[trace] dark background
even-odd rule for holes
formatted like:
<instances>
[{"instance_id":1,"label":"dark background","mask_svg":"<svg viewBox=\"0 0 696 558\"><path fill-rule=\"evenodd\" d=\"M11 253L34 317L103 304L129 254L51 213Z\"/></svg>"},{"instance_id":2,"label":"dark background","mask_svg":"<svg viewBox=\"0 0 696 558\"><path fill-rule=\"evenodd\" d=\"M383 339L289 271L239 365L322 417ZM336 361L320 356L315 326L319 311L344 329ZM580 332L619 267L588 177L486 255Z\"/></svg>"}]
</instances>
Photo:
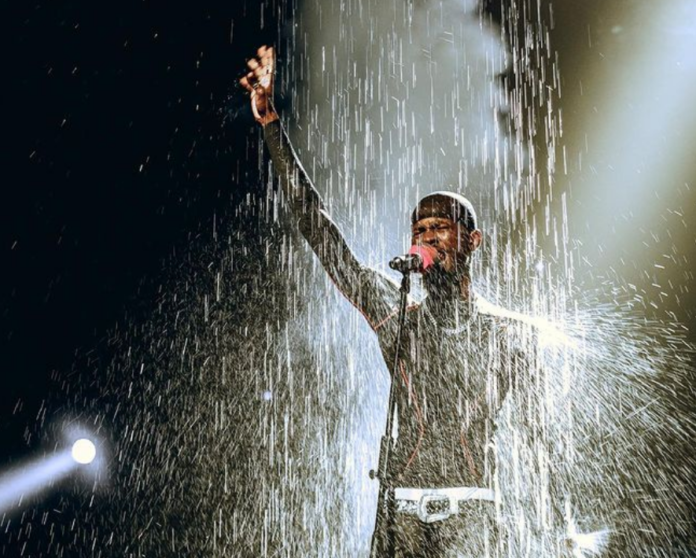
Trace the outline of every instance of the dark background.
<instances>
[{"instance_id":1,"label":"dark background","mask_svg":"<svg viewBox=\"0 0 696 558\"><path fill-rule=\"evenodd\" d=\"M77 350L87 350L128 314L137 314L140 301L150 299L164 260L201 231L209 235L215 215L223 216L247 191L246 184L257 185L258 170L246 162L248 140L257 136L236 79L258 44L275 41L274 6L256 2L204 3L123 2L111 7L90 2L16 3L4 7L6 21L13 22L5 57L2 167L4 171L0 245L0 348L2 375L0 394L1 462L12 461L32 449L22 434L46 395L72 365ZM265 9L265 30L261 28L261 11Z\"/></svg>"}]
</instances>

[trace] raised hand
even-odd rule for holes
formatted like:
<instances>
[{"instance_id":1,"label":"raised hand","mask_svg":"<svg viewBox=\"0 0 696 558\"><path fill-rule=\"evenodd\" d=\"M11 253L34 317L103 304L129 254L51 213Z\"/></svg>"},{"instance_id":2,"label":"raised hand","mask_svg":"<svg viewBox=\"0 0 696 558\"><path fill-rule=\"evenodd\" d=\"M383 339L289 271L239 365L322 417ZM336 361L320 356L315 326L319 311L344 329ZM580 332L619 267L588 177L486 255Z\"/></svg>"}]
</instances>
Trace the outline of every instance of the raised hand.
<instances>
[{"instance_id":1,"label":"raised hand","mask_svg":"<svg viewBox=\"0 0 696 558\"><path fill-rule=\"evenodd\" d=\"M274 48L263 45L257 50L257 54L246 63L250 71L240 79L240 84L251 94L251 107L255 118L260 124L265 125L279 118L273 106L273 89L275 73L275 53Z\"/></svg>"}]
</instances>

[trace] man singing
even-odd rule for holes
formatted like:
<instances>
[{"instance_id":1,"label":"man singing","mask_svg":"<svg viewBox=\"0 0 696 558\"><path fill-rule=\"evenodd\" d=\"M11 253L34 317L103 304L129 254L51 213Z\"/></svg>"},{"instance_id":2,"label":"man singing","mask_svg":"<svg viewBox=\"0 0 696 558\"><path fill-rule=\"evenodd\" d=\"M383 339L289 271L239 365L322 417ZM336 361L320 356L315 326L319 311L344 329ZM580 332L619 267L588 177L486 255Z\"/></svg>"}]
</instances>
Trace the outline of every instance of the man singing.
<instances>
[{"instance_id":1,"label":"man singing","mask_svg":"<svg viewBox=\"0 0 696 558\"><path fill-rule=\"evenodd\" d=\"M330 219L318 193L298 159L273 107L274 48L261 47L248 64L248 73L239 81L251 96L252 112L262 127L275 170L302 233L339 290L363 315L376 334L395 389L394 443L388 463L392 489L389 521L380 521L377 547L379 556L418 557L500 557L508 555L496 519L494 480L495 454L492 442L496 416L508 392L516 392L516 387L534 375L535 359L519 348L520 323L471 292L470 261L482 240L473 206L457 193L439 192L423 197L411 215L413 245L422 248L436 263L421 271L427 296L423 303L410 305L406 314L398 357L394 350L398 327L399 288L391 279L358 263L335 223ZM526 415L535 416L528 406Z\"/></svg>"}]
</instances>

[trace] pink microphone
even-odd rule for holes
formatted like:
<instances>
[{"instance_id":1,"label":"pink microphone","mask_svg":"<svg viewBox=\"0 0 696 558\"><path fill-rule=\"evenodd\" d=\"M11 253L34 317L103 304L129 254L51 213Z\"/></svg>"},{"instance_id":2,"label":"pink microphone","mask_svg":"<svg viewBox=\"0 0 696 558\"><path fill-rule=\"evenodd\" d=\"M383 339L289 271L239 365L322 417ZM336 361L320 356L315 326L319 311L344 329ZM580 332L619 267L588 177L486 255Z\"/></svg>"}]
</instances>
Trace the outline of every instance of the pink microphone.
<instances>
[{"instance_id":1,"label":"pink microphone","mask_svg":"<svg viewBox=\"0 0 696 558\"><path fill-rule=\"evenodd\" d=\"M429 246L417 245L413 245L410 249L407 255L395 258L390 261L389 266L393 269L403 273L408 273L413 272L418 273L422 273L434 264L438 255L437 250Z\"/></svg>"}]
</instances>

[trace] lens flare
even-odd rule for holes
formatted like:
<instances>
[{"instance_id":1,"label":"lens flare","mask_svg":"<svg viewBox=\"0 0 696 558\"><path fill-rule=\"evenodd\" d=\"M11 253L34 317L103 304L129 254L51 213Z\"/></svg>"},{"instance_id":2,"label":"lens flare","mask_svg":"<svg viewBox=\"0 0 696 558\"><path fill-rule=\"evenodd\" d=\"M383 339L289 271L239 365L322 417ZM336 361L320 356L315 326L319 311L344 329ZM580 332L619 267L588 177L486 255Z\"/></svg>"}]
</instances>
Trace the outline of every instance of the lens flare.
<instances>
[{"instance_id":1,"label":"lens flare","mask_svg":"<svg viewBox=\"0 0 696 558\"><path fill-rule=\"evenodd\" d=\"M72 447L72 457L77 463L84 464L88 464L92 462L96 455L96 448L93 442L84 438L76 441Z\"/></svg>"}]
</instances>

